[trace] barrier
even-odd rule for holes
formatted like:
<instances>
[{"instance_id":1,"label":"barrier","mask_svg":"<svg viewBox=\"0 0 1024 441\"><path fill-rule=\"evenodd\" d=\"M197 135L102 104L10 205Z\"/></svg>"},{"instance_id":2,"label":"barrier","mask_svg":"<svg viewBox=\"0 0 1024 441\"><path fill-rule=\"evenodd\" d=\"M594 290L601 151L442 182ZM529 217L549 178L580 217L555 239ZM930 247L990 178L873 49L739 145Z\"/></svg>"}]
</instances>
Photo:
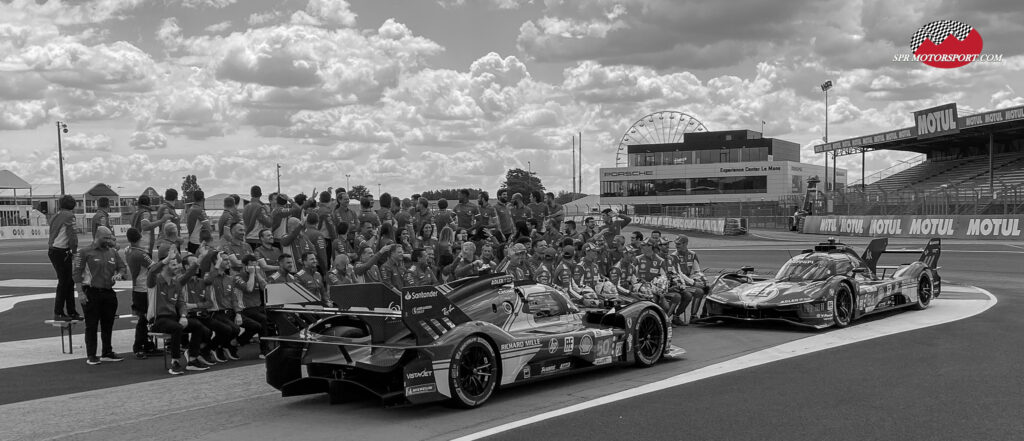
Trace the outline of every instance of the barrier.
<instances>
[{"instance_id":1,"label":"barrier","mask_svg":"<svg viewBox=\"0 0 1024 441\"><path fill-rule=\"evenodd\" d=\"M0 240L23 239L48 239L49 235L49 226L9 226L7 227L0 227ZM114 235L123 238L130 227L129 225L112 225ZM80 245L84 239L85 243L91 242L91 234L87 233L83 236L83 232L79 232L79 239Z\"/></svg>"},{"instance_id":2,"label":"barrier","mask_svg":"<svg viewBox=\"0 0 1024 441\"><path fill-rule=\"evenodd\" d=\"M1024 239L1021 228L1024 220L1024 215L1008 215L998 216L976 215L926 216L808 216L803 223L802 232L810 234L828 234L832 235L874 237L878 236L928 238L935 237L961 239L1003 239L1020 240Z\"/></svg>"}]
</instances>

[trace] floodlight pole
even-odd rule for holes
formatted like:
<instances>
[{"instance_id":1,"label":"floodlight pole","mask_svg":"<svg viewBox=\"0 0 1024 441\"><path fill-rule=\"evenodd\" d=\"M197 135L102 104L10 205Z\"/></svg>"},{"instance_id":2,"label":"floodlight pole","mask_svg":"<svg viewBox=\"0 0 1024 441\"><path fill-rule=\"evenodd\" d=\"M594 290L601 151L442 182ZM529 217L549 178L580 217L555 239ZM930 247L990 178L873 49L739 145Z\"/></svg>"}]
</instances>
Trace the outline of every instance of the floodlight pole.
<instances>
[{"instance_id":1,"label":"floodlight pole","mask_svg":"<svg viewBox=\"0 0 1024 441\"><path fill-rule=\"evenodd\" d=\"M64 168L63 164L62 141L62 132L66 133L68 131L66 123L62 123L60 120L56 122L58 141L58 156L59 162L60 184L60 190L62 196L66 194L65 191Z\"/></svg>"}]
</instances>

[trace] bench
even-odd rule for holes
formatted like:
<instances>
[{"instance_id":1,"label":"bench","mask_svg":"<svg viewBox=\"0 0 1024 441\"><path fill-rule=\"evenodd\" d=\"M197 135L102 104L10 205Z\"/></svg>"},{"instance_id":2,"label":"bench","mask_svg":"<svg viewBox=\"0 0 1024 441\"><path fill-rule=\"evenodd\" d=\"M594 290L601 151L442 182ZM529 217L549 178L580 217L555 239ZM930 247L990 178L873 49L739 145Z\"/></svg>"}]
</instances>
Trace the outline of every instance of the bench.
<instances>
[{"instance_id":1,"label":"bench","mask_svg":"<svg viewBox=\"0 0 1024 441\"><path fill-rule=\"evenodd\" d=\"M60 328L61 334L62 353L67 354L73 354L73 345L72 338L74 325L81 323L85 320L45 320L44 323L45 324ZM65 347L65 332L67 343Z\"/></svg>"},{"instance_id":2,"label":"bench","mask_svg":"<svg viewBox=\"0 0 1024 441\"><path fill-rule=\"evenodd\" d=\"M167 341L171 338L170 334L154 332L148 332L149 339L155 347L159 347L162 345L164 365L165 370L169 368L169 364L168 359L169 355L167 347ZM131 319L129 323L138 324L139 319L137 315L133 314L123 314L116 317L119 319ZM161 345L157 345L157 340L161 340Z\"/></svg>"}]
</instances>

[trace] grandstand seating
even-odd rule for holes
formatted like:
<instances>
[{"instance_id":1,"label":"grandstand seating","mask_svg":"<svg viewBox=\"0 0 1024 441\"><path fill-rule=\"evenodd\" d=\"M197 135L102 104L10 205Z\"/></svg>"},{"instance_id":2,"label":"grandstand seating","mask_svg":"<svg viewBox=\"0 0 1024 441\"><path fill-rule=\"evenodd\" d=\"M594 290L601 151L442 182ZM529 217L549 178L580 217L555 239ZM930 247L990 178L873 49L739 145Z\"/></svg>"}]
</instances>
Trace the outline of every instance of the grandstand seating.
<instances>
[{"instance_id":1,"label":"grandstand seating","mask_svg":"<svg viewBox=\"0 0 1024 441\"><path fill-rule=\"evenodd\" d=\"M989 166L988 156L980 156L940 162L926 161L908 169L882 179L868 186L868 191L890 192L904 190L912 190L926 193L938 190L944 186L957 186L981 178L987 178ZM994 155L993 166L996 176L996 181L1000 186L1005 185L1012 186L1024 183L1024 155L1016 153Z\"/></svg>"}]
</instances>

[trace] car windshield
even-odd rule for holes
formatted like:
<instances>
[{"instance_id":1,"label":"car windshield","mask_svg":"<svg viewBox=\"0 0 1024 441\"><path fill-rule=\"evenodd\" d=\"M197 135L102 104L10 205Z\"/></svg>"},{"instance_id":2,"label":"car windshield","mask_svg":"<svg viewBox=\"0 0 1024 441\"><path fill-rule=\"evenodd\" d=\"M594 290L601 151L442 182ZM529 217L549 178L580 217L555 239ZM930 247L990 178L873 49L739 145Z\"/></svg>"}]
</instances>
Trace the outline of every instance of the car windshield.
<instances>
[{"instance_id":1,"label":"car windshield","mask_svg":"<svg viewBox=\"0 0 1024 441\"><path fill-rule=\"evenodd\" d=\"M834 274L832 262L828 259L817 257L794 258L788 262L781 268L777 274L776 279L780 281L814 281L825 280Z\"/></svg>"}]
</instances>

